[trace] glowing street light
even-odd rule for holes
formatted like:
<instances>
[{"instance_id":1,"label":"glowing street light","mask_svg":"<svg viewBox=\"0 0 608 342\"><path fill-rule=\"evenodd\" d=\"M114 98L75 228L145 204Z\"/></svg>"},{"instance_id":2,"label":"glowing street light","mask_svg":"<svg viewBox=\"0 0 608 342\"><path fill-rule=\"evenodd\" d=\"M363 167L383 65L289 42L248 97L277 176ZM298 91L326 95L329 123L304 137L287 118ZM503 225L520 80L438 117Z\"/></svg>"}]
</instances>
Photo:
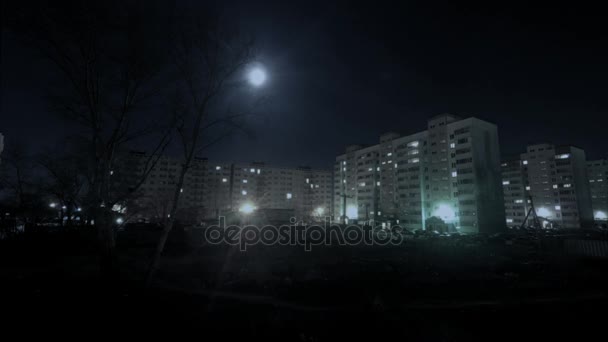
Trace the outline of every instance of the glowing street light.
<instances>
[{"instance_id":1,"label":"glowing street light","mask_svg":"<svg viewBox=\"0 0 608 342\"><path fill-rule=\"evenodd\" d=\"M346 209L346 216L350 219L358 219L358 209L356 205L348 205Z\"/></svg>"},{"instance_id":2,"label":"glowing street light","mask_svg":"<svg viewBox=\"0 0 608 342\"><path fill-rule=\"evenodd\" d=\"M246 202L239 208L239 212L243 213L244 214L250 214L254 212L257 208L251 203L250 202Z\"/></svg>"},{"instance_id":3,"label":"glowing street light","mask_svg":"<svg viewBox=\"0 0 608 342\"><path fill-rule=\"evenodd\" d=\"M546 218L552 215L551 214L551 213L547 208L541 207L537 210L537 215L541 217Z\"/></svg>"},{"instance_id":4,"label":"glowing street light","mask_svg":"<svg viewBox=\"0 0 608 342\"><path fill-rule=\"evenodd\" d=\"M258 87L264 84L267 78L267 75L265 71L260 67L253 67L248 73L247 77L250 84L256 87Z\"/></svg>"},{"instance_id":5,"label":"glowing street light","mask_svg":"<svg viewBox=\"0 0 608 342\"><path fill-rule=\"evenodd\" d=\"M434 213L434 216L436 216L443 220L444 222L449 223L455 220L456 217L455 212L452 207L448 204L439 204L438 206Z\"/></svg>"}]
</instances>

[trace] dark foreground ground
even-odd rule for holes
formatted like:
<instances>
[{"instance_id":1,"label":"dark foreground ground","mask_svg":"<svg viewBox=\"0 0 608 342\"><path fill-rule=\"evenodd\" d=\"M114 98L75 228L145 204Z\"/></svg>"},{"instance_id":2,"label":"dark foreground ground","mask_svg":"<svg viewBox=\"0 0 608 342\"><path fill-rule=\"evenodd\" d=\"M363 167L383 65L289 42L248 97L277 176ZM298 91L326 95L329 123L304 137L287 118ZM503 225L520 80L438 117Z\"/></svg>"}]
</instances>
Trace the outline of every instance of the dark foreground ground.
<instances>
[{"instance_id":1,"label":"dark foreground ground","mask_svg":"<svg viewBox=\"0 0 608 342\"><path fill-rule=\"evenodd\" d=\"M93 232L79 231L66 233L41 233L0 241L0 328L3 333L16 332L22 337L39 333L48 338L54 335L88 338L106 335L116 338L132 334L142 337L164 333L198 339L214 338L255 340L270 339L313 341L398 338L402 340L508 340L537 338L557 340L604 339L608 332L608 262L601 259L578 258L547 251L531 240L523 238L511 246L500 240L465 238L407 240L402 246L384 247L346 246L316 246L308 253L301 247L277 246L253 246L246 252L227 246L201 246L190 233L177 231L173 234L154 286L148 291L141 290L143 272L158 232L149 231L122 232L119 236L120 281L114 290L99 281Z\"/></svg>"}]
</instances>

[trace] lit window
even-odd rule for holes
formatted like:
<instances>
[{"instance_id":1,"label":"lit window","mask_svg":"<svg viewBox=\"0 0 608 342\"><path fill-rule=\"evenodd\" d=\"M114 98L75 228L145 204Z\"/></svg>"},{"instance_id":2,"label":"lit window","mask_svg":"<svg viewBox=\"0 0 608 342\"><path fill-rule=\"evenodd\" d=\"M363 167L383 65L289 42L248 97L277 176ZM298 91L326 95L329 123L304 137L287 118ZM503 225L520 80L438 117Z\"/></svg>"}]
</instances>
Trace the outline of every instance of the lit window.
<instances>
[{"instance_id":1,"label":"lit window","mask_svg":"<svg viewBox=\"0 0 608 342\"><path fill-rule=\"evenodd\" d=\"M396 164L395 162L394 167L397 168L398 166L397 162Z\"/></svg>"},{"instance_id":2,"label":"lit window","mask_svg":"<svg viewBox=\"0 0 608 342\"><path fill-rule=\"evenodd\" d=\"M392 163L392 160L389 160L388 162L389 164Z\"/></svg>"},{"instance_id":3,"label":"lit window","mask_svg":"<svg viewBox=\"0 0 608 342\"><path fill-rule=\"evenodd\" d=\"M256 170L252 168L253 169L250 169L251 174L252 173L255 173L256 171Z\"/></svg>"},{"instance_id":4,"label":"lit window","mask_svg":"<svg viewBox=\"0 0 608 342\"><path fill-rule=\"evenodd\" d=\"M344 178L343 183L346 183L346 180Z\"/></svg>"},{"instance_id":5,"label":"lit window","mask_svg":"<svg viewBox=\"0 0 608 342\"><path fill-rule=\"evenodd\" d=\"M523 203L523 200L522 199L518 199L513 202L520 204L518 203Z\"/></svg>"},{"instance_id":6,"label":"lit window","mask_svg":"<svg viewBox=\"0 0 608 342\"><path fill-rule=\"evenodd\" d=\"M553 186L553 189L557 189L558 187L557 183L556 185L555 183Z\"/></svg>"},{"instance_id":7,"label":"lit window","mask_svg":"<svg viewBox=\"0 0 608 342\"><path fill-rule=\"evenodd\" d=\"M528 161L526 160L525 159L522 163L524 164L522 165L528 165Z\"/></svg>"},{"instance_id":8,"label":"lit window","mask_svg":"<svg viewBox=\"0 0 608 342\"><path fill-rule=\"evenodd\" d=\"M224 182L227 182L227 180L228 179L224 178L223 177L222 182L226 183Z\"/></svg>"},{"instance_id":9,"label":"lit window","mask_svg":"<svg viewBox=\"0 0 608 342\"><path fill-rule=\"evenodd\" d=\"M571 184L567 183L568 184L564 184L563 187L566 188L570 188L571 186Z\"/></svg>"},{"instance_id":10,"label":"lit window","mask_svg":"<svg viewBox=\"0 0 608 342\"><path fill-rule=\"evenodd\" d=\"M408 160L411 162L409 163L418 163L419 161L419 159L417 158L412 159Z\"/></svg>"},{"instance_id":11,"label":"lit window","mask_svg":"<svg viewBox=\"0 0 608 342\"><path fill-rule=\"evenodd\" d=\"M259 175L261 173L261 169L257 169L257 174Z\"/></svg>"},{"instance_id":12,"label":"lit window","mask_svg":"<svg viewBox=\"0 0 608 342\"><path fill-rule=\"evenodd\" d=\"M510 183L510 181L506 180L507 181L503 181L502 184L505 185L509 185Z\"/></svg>"},{"instance_id":13,"label":"lit window","mask_svg":"<svg viewBox=\"0 0 608 342\"><path fill-rule=\"evenodd\" d=\"M513 219L508 218L507 220L506 218L506 222L509 223L513 223Z\"/></svg>"},{"instance_id":14,"label":"lit window","mask_svg":"<svg viewBox=\"0 0 608 342\"><path fill-rule=\"evenodd\" d=\"M597 182L603 182L603 179L598 179Z\"/></svg>"},{"instance_id":15,"label":"lit window","mask_svg":"<svg viewBox=\"0 0 608 342\"><path fill-rule=\"evenodd\" d=\"M346 167L345 168L344 166L343 171L346 171Z\"/></svg>"},{"instance_id":16,"label":"lit window","mask_svg":"<svg viewBox=\"0 0 608 342\"><path fill-rule=\"evenodd\" d=\"M455 143L450 143L450 148L453 148L451 149L455 148L456 143L455 145Z\"/></svg>"},{"instance_id":17,"label":"lit window","mask_svg":"<svg viewBox=\"0 0 608 342\"><path fill-rule=\"evenodd\" d=\"M370 167L368 170L369 171L373 171L373 168Z\"/></svg>"},{"instance_id":18,"label":"lit window","mask_svg":"<svg viewBox=\"0 0 608 342\"><path fill-rule=\"evenodd\" d=\"M525 189L529 191L530 190L530 186L526 186Z\"/></svg>"},{"instance_id":19,"label":"lit window","mask_svg":"<svg viewBox=\"0 0 608 342\"><path fill-rule=\"evenodd\" d=\"M417 147L419 146L419 142L418 141L414 141L409 143L406 145L409 147Z\"/></svg>"},{"instance_id":20,"label":"lit window","mask_svg":"<svg viewBox=\"0 0 608 342\"><path fill-rule=\"evenodd\" d=\"M247 179L243 179L242 182L244 183L248 183L248 180Z\"/></svg>"},{"instance_id":21,"label":"lit window","mask_svg":"<svg viewBox=\"0 0 608 342\"><path fill-rule=\"evenodd\" d=\"M375 184L378 186L380 186L381 183L379 181Z\"/></svg>"},{"instance_id":22,"label":"lit window","mask_svg":"<svg viewBox=\"0 0 608 342\"><path fill-rule=\"evenodd\" d=\"M247 191L246 190L242 190L242 195L247 195Z\"/></svg>"},{"instance_id":23,"label":"lit window","mask_svg":"<svg viewBox=\"0 0 608 342\"><path fill-rule=\"evenodd\" d=\"M457 171L452 171L451 175L453 176L451 177L457 177Z\"/></svg>"},{"instance_id":24,"label":"lit window","mask_svg":"<svg viewBox=\"0 0 608 342\"><path fill-rule=\"evenodd\" d=\"M343 165L346 165L346 161L343 161Z\"/></svg>"},{"instance_id":25,"label":"lit window","mask_svg":"<svg viewBox=\"0 0 608 342\"><path fill-rule=\"evenodd\" d=\"M216 166L215 169L217 170L221 170L221 166Z\"/></svg>"},{"instance_id":26,"label":"lit window","mask_svg":"<svg viewBox=\"0 0 608 342\"><path fill-rule=\"evenodd\" d=\"M378 167L377 166L376 171L380 171L380 167Z\"/></svg>"},{"instance_id":27,"label":"lit window","mask_svg":"<svg viewBox=\"0 0 608 342\"><path fill-rule=\"evenodd\" d=\"M287 199L291 199L292 198L292 194L291 193L287 193L286 196Z\"/></svg>"},{"instance_id":28,"label":"lit window","mask_svg":"<svg viewBox=\"0 0 608 342\"><path fill-rule=\"evenodd\" d=\"M561 210L561 206L560 205L556 205L555 208L555 210L559 210L557 211Z\"/></svg>"},{"instance_id":29,"label":"lit window","mask_svg":"<svg viewBox=\"0 0 608 342\"><path fill-rule=\"evenodd\" d=\"M306 178L306 183L308 184L310 180L308 179L310 178Z\"/></svg>"},{"instance_id":30,"label":"lit window","mask_svg":"<svg viewBox=\"0 0 608 342\"><path fill-rule=\"evenodd\" d=\"M381 211L378 211L377 214L379 216L381 216Z\"/></svg>"},{"instance_id":31,"label":"lit window","mask_svg":"<svg viewBox=\"0 0 608 342\"><path fill-rule=\"evenodd\" d=\"M386 154L388 155L386 156L390 156L388 157L392 156L392 152L390 152Z\"/></svg>"},{"instance_id":32,"label":"lit window","mask_svg":"<svg viewBox=\"0 0 608 342\"><path fill-rule=\"evenodd\" d=\"M561 155L557 155L556 154L555 159L568 159L570 156L570 154L559 154Z\"/></svg>"},{"instance_id":33,"label":"lit window","mask_svg":"<svg viewBox=\"0 0 608 342\"><path fill-rule=\"evenodd\" d=\"M360 183L361 188L362 187L365 187L366 183L364 182Z\"/></svg>"}]
</instances>

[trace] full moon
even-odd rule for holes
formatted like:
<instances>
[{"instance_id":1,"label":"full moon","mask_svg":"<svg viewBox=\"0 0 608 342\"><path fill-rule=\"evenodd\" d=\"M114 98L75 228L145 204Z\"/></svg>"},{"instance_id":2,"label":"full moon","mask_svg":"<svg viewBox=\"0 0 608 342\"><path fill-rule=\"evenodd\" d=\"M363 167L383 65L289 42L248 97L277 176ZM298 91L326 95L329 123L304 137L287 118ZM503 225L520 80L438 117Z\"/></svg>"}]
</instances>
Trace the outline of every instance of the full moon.
<instances>
[{"instance_id":1,"label":"full moon","mask_svg":"<svg viewBox=\"0 0 608 342\"><path fill-rule=\"evenodd\" d=\"M261 69L259 68L255 68L250 71L248 75L248 79L251 84L255 86L259 86L263 84L265 82L266 78L266 73Z\"/></svg>"}]
</instances>

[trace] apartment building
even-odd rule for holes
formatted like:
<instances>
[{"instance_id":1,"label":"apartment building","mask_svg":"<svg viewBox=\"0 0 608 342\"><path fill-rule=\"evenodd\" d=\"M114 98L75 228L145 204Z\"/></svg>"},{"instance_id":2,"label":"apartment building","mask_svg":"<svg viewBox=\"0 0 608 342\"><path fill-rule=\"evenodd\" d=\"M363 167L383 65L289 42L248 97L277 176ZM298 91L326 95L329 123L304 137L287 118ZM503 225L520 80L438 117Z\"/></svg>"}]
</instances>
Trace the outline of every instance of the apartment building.
<instances>
[{"instance_id":1,"label":"apartment building","mask_svg":"<svg viewBox=\"0 0 608 342\"><path fill-rule=\"evenodd\" d=\"M334 216L336 220L351 221L365 221L373 224L384 223L398 224L411 230L426 229L428 218L439 218L452 229L467 233L499 231L504 227L504 212L501 182L498 137L496 125L474 118L463 119L449 114L443 114L429 119L426 131L404 136L394 133L388 133L381 136L378 144L365 147L354 145L347 148L344 154L337 156L334 168Z\"/></svg>"},{"instance_id":2,"label":"apartment building","mask_svg":"<svg viewBox=\"0 0 608 342\"><path fill-rule=\"evenodd\" d=\"M588 227L592 222L591 199L586 167L585 153L582 149L571 146L556 146L549 144L537 144L528 146L526 152L521 155L519 160L503 161L503 172L508 170L503 179L503 185L505 192L506 222L508 226L520 226L528 210L533 203L537 215L542 218L542 223L545 227L574 228ZM517 163L521 171L521 178L517 171ZM520 181L523 182L523 190L519 189Z\"/></svg>"},{"instance_id":3,"label":"apartment building","mask_svg":"<svg viewBox=\"0 0 608 342\"><path fill-rule=\"evenodd\" d=\"M501 166L502 172L504 200L506 221L507 227L519 227L523 224L530 207L529 195L526 189L526 177L520 156L518 155L503 159Z\"/></svg>"},{"instance_id":4,"label":"apartment building","mask_svg":"<svg viewBox=\"0 0 608 342\"><path fill-rule=\"evenodd\" d=\"M271 166L259 162L247 163L230 163L214 162L204 158L195 158L187 174L181 191L178 209L180 218L192 221L215 218L239 211L245 204L260 209L292 209L297 218L308 220L314 217L320 218L326 215L331 215L332 187L332 171L316 170L307 167L287 168ZM131 203L131 207L138 211L135 215L144 218L162 218L168 215L172 204L175 189L181 169L180 159L162 156L139 188L136 200ZM121 167L116 169L122 174L125 184L131 186L141 179L150 155L140 152L131 152L120 160Z\"/></svg>"},{"instance_id":5,"label":"apartment building","mask_svg":"<svg viewBox=\"0 0 608 342\"><path fill-rule=\"evenodd\" d=\"M125 204L131 214L138 218L143 218L159 220L167 217L170 213L182 165L180 160L167 156L161 156L145 178L144 174L155 158L143 152L131 151L119 157L114 176L119 181L118 188L134 188L141 182L133 199ZM205 193L204 182L207 160L202 158L195 158L192 162L181 189L178 205L178 216L191 222L197 220L204 214L205 206Z\"/></svg>"},{"instance_id":6,"label":"apartment building","mask_svg":"<svg viewBox=\"0 0 608 342\"><path fill-rule=\"evenodd\" d=\"M596 222L605 223L608 221L608 160L604 159L601 160L587 161L587 172L589 180L589 184L594 218Z\"/></svg>"},{"instance_id":7,"label":"apartment building","mask_svg":"<svg viewBox=\"0 0 608 342\"><path fill-rule=\"evenodd\" d=\"M297 218L307 220L314 216L330 216L332 197L331 193L332 181L332 172L325 170L317 170L307 167L287 168L271 166L261 163L226 164L209 162L207 166L205 192L207 193L205 205L207 218L216 217L226 212L236 211L245 204L250 204L257 208L270 209L293 209Z\"/></svg>"}]
</instances>

